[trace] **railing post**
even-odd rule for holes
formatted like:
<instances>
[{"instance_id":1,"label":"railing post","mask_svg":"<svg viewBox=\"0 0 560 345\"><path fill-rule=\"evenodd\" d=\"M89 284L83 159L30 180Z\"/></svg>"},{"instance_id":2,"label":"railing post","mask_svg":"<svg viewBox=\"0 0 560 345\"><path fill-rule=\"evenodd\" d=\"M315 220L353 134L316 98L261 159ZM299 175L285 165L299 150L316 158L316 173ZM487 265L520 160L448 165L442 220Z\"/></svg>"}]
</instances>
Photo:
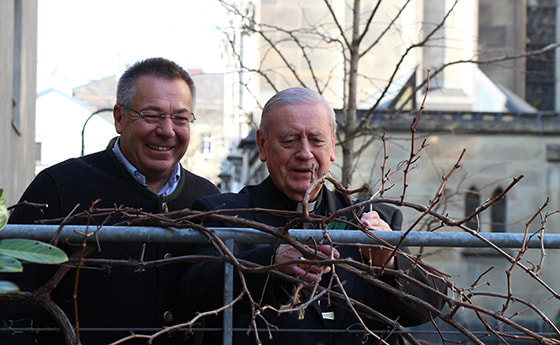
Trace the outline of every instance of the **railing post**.
<instances>
[{"instance_id":1,"label":"railing post","mask_svg":"<svg viewBox=\"0 0 560 345\"><path fill-rule=\"evenodd\" d=\"M224 305L231 303L233 299L233 274L234 272L233 265L225 262L224 273ZM232 345L233 312L233 308L227 308L223 313L223 345ZM234 252L234 239L229 239L225 240L225 244L232 253Z\"/></svg>"}]
</instances>

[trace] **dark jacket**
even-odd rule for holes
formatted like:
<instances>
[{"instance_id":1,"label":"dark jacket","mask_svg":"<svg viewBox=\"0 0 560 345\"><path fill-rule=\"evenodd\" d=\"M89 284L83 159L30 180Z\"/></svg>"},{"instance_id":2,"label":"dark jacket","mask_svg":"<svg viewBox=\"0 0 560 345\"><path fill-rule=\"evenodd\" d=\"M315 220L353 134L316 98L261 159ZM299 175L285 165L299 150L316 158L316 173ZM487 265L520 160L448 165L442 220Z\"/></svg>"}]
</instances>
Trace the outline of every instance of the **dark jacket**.
<instances>
[{"instance_id":1,"label":"dark jacket","mask_svg":"<svg viewBox=\"0 0 560 345\"><path fill-rule=\"evenodd\" d=\"M357 317L343 304L333 304L328 311L334 311L335 317L334 321L324 320L318 303L313 303L312 307L308 308L303 319L298 319L297 313L278 315L269 309L262 314L270 323L279 327L280 332L273 332L273 339L269 340L263 323L259 322L262 344L363 344L363 332L348 334L344 330L361 330ZM345 289L349 296L362 302L392 319L398 319L402 326L412 326L427 322L431 316L425 309L376 287L354 275L341 270L337 270L341 280L346 282ZM241 208L257 208L291 210L296 210L297 203L288 198L276 188L269 177L259 185L246 187L238 194L228 193L203 198L195 202L192 209L203 210ZM185 278L183 291L194 301L188 307L195 308L193 312L209 310L220 305L221 301L213 297L222 296L223 268L221 264L211 263L200 263L192 266ZM264 301L277 308L288 299L294 288L279 279L263 274L246 275L249 287L255 299L264 297ZM324 186L318 198L318 204L315 214L328 215L349 205L346 197L338 191L330 191ZM254 245L236 247L236 257L266 265L271 263L275 250L274 246L268 245L255 246ZM424 299L437 308L442 308L443 301L430 293L402 279L382 276L382 280L389 283L403 292ZM247 336L246 331L250 325L250 314L244 305L234 309L234 327L244 331L234 333L234 344L239 345L254 342L254 334ZM374 204L374 208L393 230L400 230L403 215L398 209L382 204ZM238 212L236 216L275 226L283 227L289 219L263 212ZM419 269L414 269L409 261L399 255L396 259L397 268L404 271L410 270L410 275L430 286L434 286L433 282ZM342 258L350 258L361 261L359 250L351 245L338 248ZM382 335L387 329L386 325L376 320L363 318L368 327ZM316 329L334 329L343 332L294 332L289 330L305 328ZM215 333L206 332L204 344L211 344L219 341ZM385 340L392 344L399 344L400 338L398 335ZM209 246L199 248L196 252L207 254L212 251ZM205 221L205 226L228 226L228 224L219 224ZM438 281L439 290L445 292L446 288L442 281ZM378 344L377 340L370 336L368 344ZM330 276L323 277L322 282L329 281ZM217 321L208 319L207 323L211 325ZM342 223L337 223L339 228L347 226ZM240 291L237 285L234 296ZM196 300L204 302L196 304Z\"/></svg>"},{"instance_id":2,"label":"dark jacket","mask_svg":"<svg viewBox=\"0 0 560 345\"><path fill-rule=\"evenodd\" d=\"M114 139L104 151L62 162L41 172L22 195L21 200L37 203L46 203L50 206L42 213L35 208L24 206L15 209L9 219L9 223L30 224L36 220L64 217L79 203L76 213L86 209L98 198L97 208L129 207L153 213L160 213L166 209L173 211L191 207L194 200L203 196L219 193L217 187L209 181L182 168L180 182L175 192L167 196L158 196L134 180L117 159L112 151ZM140 270L108 265L104 267L84 267L80 270L78 294L78 308L82 342L86 345L107 344L130 334L129 329L135 328L139 333L150 334L167 325L173 325L186 320L184 309L180 299L179 284L186 267L184 263ZM101 243L100 248L87 257L120 260L154 260L190 254L191 246L183 243ZM4 276L3 279L16 281L23 291L32 291L42 285L57 268L52 266L26 265L22 274ZM74 324L74 308L72 296L75 278L75 270L71 270L52 293L53 300L63 309ZM6 325L12 323L7 318L18 321L14 327L29 327L30 321L22 317L28 312L16 307L23 314L1 315L0 322ZM64 344L59 335L50 331L31 335L37 338L40 344ZM177 334L174 338L162 337L155 343L162 344L184 343L184 334ZM81 249L81 242L62 245L69 255ZM44 313L40 316L35 315L34 327L51 323ZM91 331L87 329L98 328L122 328L119 332ZM126 344L145 344L146 340L141 339ZM27 333L21 343L30 344ZM9 335L10 344L16 344L16 338ZM108 224L118 220L112 218ZM10 308L2 306L4 312Z\"/></svg>"}]
</instances>

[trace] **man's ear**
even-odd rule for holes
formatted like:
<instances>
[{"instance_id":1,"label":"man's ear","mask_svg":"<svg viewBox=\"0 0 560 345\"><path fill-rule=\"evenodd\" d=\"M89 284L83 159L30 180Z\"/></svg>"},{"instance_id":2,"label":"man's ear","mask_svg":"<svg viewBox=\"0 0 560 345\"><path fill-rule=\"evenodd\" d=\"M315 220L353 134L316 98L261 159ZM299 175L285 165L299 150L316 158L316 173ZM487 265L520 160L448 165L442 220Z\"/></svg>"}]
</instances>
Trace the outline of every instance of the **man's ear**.
<instances>
[{"instance_id":1,"label":"man's ear","mask_svg":"<svg viewBox=\"0 0 560 345\"><path fill-rule=\"evenodd\" d=\"M259 128L256 133L256 139L259 152L259 157L262 162L266 162L266 153L264 149L264 143L265 141L264 136L261 129Z\"/></svg>"},{"instance_id":2,"label":"man's ear","mask_svg":"<svg viewBox=\"0 0 560 345\"><path fill-rule=\"evenodd\" d=\"M116 104L113 109L113 113L114 121L115 128L118 134L121 134L122 132L124 117L124 113L121 106L117 104Z\"/></svg>"}]
</instances>

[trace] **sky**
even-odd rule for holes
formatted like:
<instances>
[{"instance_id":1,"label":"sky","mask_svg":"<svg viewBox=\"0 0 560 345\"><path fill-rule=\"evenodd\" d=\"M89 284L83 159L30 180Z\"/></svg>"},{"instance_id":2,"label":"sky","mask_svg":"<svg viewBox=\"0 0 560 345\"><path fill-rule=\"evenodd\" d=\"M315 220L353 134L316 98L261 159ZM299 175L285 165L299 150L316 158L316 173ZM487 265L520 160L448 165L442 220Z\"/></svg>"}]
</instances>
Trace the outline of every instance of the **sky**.
<instances>
[{"instance_id":1,"label":"sky","mask_svg":"<svg viewBox=\"0 0 560 345\"><path fill-rule=\"evenodd\" d=\"M68 93L72 88L113 75L120 75L125 66L145 58L159 56L169 58L185 68L200 68L207 73L219 73L224 71L224 64L221 58L221 48L224 36L219 29L225 27L225 16L219 0L38 0L38 31L37 92L53 87Z\"/></svg>"}]
</instances>

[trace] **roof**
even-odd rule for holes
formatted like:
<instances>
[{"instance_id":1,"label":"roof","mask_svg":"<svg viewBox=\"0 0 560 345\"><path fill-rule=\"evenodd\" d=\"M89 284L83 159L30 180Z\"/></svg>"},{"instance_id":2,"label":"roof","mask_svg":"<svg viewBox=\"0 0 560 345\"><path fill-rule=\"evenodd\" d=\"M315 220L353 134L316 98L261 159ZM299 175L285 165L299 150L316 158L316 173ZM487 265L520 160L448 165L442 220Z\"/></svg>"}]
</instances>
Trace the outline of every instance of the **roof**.
<instances>
[{"instance_id":1,"label":"roof","mask_svg":"<svg viewBox=\"0 0 560 345\"><path fill-rule=\"evenodd\" d=\"M90 105L95 110L106 108L113 108L116 99L117 81L115 76L111 76L106 78L94 81L88 83L73 89L73 96L81 101Z\"/></svg>"}]
</instances>

